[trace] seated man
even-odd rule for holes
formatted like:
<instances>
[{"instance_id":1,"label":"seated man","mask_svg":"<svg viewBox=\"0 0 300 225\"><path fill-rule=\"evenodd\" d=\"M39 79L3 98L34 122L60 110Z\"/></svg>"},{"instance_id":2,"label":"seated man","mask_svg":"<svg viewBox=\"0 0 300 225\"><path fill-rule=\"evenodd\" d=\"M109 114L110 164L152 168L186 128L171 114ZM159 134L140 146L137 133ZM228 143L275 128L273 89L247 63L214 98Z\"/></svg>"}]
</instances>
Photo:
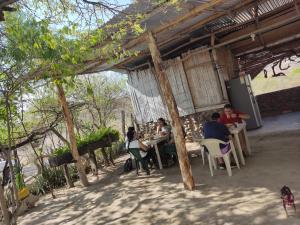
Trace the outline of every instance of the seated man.
<instances>
[{"instance_id":1,"label":"seated man","mask_svg":"<svg viewBox=\"0 0 300 225\"><path fill-rule=\"evenodd\" d=\"M229 141L229 137L230 133L227 127L223 124L217 121L220 119L220 114L216 112L212 114L211 121L205 123L203 128L204 138L212 138L220 140L225 142Z\"/></svg>"},{"instance_id":2,"label":"seated man","mask_svg":"<svg viewBox=\"0 0 300 225\"><path fill-rule=\"evenodd\" d=\"M229 141L230 133L227 127L223 124L217 121L220 119L220 114L216 112L212 114L211 121L205 123L203 128L204 138L207 139L209 138L216 139L226 142L228 142ZM230 145L225 144L227 145L220 144L220 149L223 154L224 154L230 150ZM223 169L225 168L225 165L223 161L221 160L219 160L220 168ZM207 151L209 150L205 149L206 152L209 152Z\"/></svg>"},{"instance_id":3,"label":"seated man","mask_svg":"<svg viewBox=\"0 0 300 225\"><path fill-rule=\"evenodd\" d=\"M250 118L250 116L248 114L240 112L236 110L234 110L230 104L226 104L224 107L224 112L220 118L219 121L220 122L226 125L226 126L230 126L235 124L236 123L242 123L242 120L245 120Z\"/></svg>"}]
</instances>

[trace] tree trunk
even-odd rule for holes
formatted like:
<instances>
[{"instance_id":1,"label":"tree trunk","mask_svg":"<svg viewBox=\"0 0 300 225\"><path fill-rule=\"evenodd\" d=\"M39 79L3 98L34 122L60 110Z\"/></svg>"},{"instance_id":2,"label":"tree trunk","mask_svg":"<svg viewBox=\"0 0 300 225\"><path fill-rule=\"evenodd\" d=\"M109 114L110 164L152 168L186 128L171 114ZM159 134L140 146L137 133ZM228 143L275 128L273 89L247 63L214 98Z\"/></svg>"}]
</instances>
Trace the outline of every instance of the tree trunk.
<instances>
[{"instance_id":1,"label":"tree trunk","mask_svg":"<svg viewBox=\"0 0 300 225\"><path fill-rule=\"evenodd\" d=\"M96 175L94 176L98 175L98 166L95 153L94 151L91 151L88 153L91 167L93 175Z\"/></svg>"},{"instance_id":2,"label":"tree trunk","mask_svg":"<svg viewBox=\"0 0 300 225\"><path fill-rule=\"evenodd\" d=\"M125 125L126 127L125 120L125 112L123 109L121 112L121 119L122 129L122 133L125 138L126 135L126 130Z\"/></svg>"},{"instance_id":3,"label":"tree trunk","mask_svg":"<svg viewBox=\"0 0 300 225\"><path fill-rule=\"evenodd\" d=\"M100 149L104 159L105 166L109 166L110 165L108 155L105 148L102 148Z\"/></svg>"},{"instance_id":4,"label":"tree trunk","mask_svg":"<svg viewBox=\"0 0 300 225\"><path fill-rule=\"evenodd\" d=\"M2 186L2 180L0 177L0 202L2 213L4 225L10 225L10 214L8 209L7 206L6 200L4 194L4 188Z\"/></svg>"},{"instance_id":5,"label":"tree trunk","mask_svg":"<svg viewBox=\"0 0 300 225\"><path fill-rule=\"evenodd\" d=\"M11 123L10 125L11 119L11 114L10 108L9 97L10 96L6 95L6 117L6 121L8 136L8 151L6 155L7 161L8 161L11 178L12 185L13 189L13 199L15 200L16 208L17 209L19 208L18 191L16 185L15 178L12 161L11 160L11 154L12 150L11 148L12 144L11 135Z\"/></svg>"},{"instance_id":6,"label":"tree trunk","mask_svg":"<svg viewBox=\"0 0 300 225\"><path fill-rule=\"evenodd\" d=\"M76 161L76 166L78 171L79 177L83 186L88 186L89 184L82 162L82 160L78 152L75 134L74 129L74 125L71 113L69 109L65 95L62 84L58 83L55 85L57 86L58 94L59 101L62 107L63 112L69 136L70 144L70 149L73 157Z\"/></svg>"},{"instance_id":7,"label":"tree trunk","mask_svg":"<svg viewBox=\"0 0 300 225\"><path fill-rule=\"evenodd\" d=\"M194 190L195 186L191 168L189 161L188 154L186 148L184 136L177 106L168 78L163 69L161 55L157 46L154 38L151 32L148 33L149 38L148 43L155 69L156 73L162 92L164 96L170 117L172 126L174 131L174 137L177 151L179 160L180 167L183 181L185 188L189 190Z\"/></svg>"},{"instance_id":8,"label":"tree trunk","mask_svg":"<svg viewBox=\"0 0 300 225\"><path fill-rule=\"evenodd\" d=\"M112 147L108 147L109 151L109 159L113 166L115 166L114 160L113 157L113 148Z\"/></svg>"},{"instance_id":9,"label":"tree trunk","mask_svg":"<svg viewBox=\"0 0 300 225\"><path fill-rule=\"evenodd\" d=\"M64 176L65 176L67 184L69 188L73 188L74 186L74 184L70 176L67 164L64 164L63 167Z\"/></svg>"}]
</instances>

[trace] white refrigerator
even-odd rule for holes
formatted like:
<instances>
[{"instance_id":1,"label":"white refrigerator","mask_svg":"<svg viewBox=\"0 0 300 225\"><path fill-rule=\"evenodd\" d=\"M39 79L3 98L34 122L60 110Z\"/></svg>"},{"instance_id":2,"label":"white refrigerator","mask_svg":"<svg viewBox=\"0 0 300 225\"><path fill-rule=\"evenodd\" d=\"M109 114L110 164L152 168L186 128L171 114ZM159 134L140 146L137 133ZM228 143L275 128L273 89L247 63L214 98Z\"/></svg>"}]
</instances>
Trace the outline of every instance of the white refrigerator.
<instances>
[{"instance_id":1,"label":"white refrigerator","mask_svg":"<svg viewBox=\"0 0 300 225\"><path fill-rule=\"evenodd\" d=\"M253 93L251 85L251 80L250 76L245 75L231 80L226 83L228 93L230 101L233 107L234 108L239 111L244 112L249 114L251 118L247 121L247 129L249 130L258 128L262 126L262 121L260 112L259 107L257 103L256 98Z\"/></svg>"}]
</instances>

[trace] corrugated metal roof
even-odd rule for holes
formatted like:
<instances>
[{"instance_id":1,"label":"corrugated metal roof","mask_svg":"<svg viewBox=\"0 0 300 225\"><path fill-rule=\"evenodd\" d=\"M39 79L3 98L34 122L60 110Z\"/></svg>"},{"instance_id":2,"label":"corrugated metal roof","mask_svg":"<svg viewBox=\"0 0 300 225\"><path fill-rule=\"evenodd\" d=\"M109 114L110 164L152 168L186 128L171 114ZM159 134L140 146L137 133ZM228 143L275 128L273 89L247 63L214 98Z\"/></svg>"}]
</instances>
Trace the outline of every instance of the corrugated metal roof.
<instances>
[{"instance_id":1,"label":"corrugated metal roof","mask_svg":"<svg viewBox=\"0 0 300 225\"><path fill-rule=\"evenodd\" d=\"M209 29L210 32L214 32L221 29L225 29L235 25L242 24L240 25L245 24L253 20L255 14L256 8L255 4L249 8L243 10L237 11L235 15L227 15L217 20L211 22L206 25L207 29ZM258 1L257 9L257 13L258 17L261 17L279 8L289 4L293 3L293 0L269 0L265 1Z\"/></svg>"},{"instance_id":2,"label":"corrugated metal roof","mask_svg":"<svg viewBox=\"0 0 300 225\"><path fill-rule=\"evenodd\" d=\"M293 0L260 0L256 1L236 0L228 0L224 1L221 1L217 6L204 10L196 16L173 26L169 29L166 29L157 33L156 34L157 41L160 46L162 53L167 49L176 47L178 43L181 43L200 36L211 33L220 33L220 35L225 35L226 33L242 29L255 22L256 6L257 8L257 14L259 18L272 14L278 9L293 4ZM193 9L200 6L205 3L210 2L209 0L186 0L185 2L179 10L173 6L168 6L161 8L155 8L149 0L141 0L141 2L147 1L143 7L142 11L149 10L152 6L152 11L145 21L143 22L143 26L148 30L153 30L162 25L168 24L176 19L181 17L188 13ZM134 50L143 51L147 51L148 47L146 42L142 42L133 47ZM209 21L201 26L201 22L218 14L222 15L219 18ZM241 9L233 10L237 5L244 5ZM132 39L134 37L128 37L128 40ZM135 6L135 10L138 10L137 6ZM138 58L136 62L141 62ZM130 11L130 7L126 10Z\"/></svg>"}]
</instances>

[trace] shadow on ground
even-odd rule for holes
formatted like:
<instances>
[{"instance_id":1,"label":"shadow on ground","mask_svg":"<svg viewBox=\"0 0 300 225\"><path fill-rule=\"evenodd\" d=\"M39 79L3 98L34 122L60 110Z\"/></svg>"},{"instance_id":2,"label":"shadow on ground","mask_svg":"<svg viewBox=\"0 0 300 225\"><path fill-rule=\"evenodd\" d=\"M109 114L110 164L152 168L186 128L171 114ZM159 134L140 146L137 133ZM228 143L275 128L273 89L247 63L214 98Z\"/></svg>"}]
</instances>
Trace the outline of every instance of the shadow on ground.
<instances>
[{"instance_id":1,"label":"shadow on ground","mask_svg":"<svg viewBox=\"0 0 300 225\"><path fill-rule=\"evenodd\" d=\"M299 148L300 144L299 131L285 135L275 135L260 137L251 137L253 155L246 159L246 166L239 170L234 168L232 177L228 177L225 171L217 171L214 177L210 176L208 165L203 166L201 158L197 157L191 159L194 178L197 184L197 189L191 192L183 190L179 168L177 166L159 171L153 171L149 177L144 176L138 177L134 173L120 175L123 164L122 160L118 163L116 169L110 172L106 172L101 179L88 188L77 187L72 189L57 191L57 199L52 200L50 196L46 196L40 200L37 207L19 219L19 224L25 225L40 224L107 224L176 224L188 225L192 224L215 225L280 225L286 224L293 225L300 224L299 214L293 215L287 218L282 207L279 192L280 188L284 185L290 186L294 192L296 199L300 199L299 167L300 155Z\"/></svg>"}]
</instances>

